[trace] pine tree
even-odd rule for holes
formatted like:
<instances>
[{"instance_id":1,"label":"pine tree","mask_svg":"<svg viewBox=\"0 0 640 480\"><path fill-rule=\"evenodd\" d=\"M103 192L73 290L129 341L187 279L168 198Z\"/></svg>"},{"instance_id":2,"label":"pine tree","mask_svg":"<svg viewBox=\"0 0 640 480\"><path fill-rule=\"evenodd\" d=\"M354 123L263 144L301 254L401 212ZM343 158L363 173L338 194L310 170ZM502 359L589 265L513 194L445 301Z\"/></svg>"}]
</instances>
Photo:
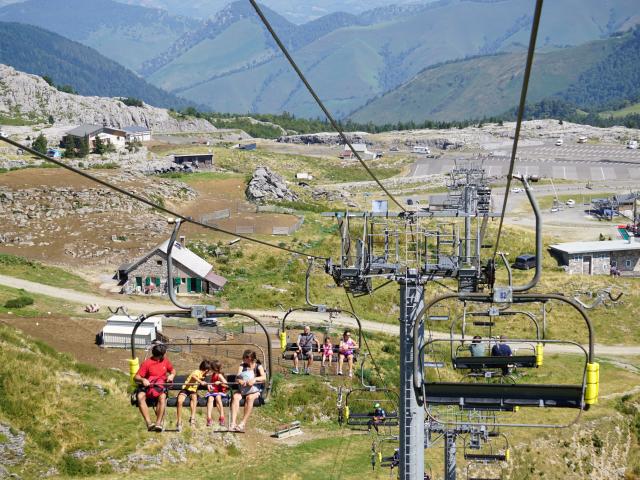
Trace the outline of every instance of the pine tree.
<instances>
[{"instance_id":1,"label":"pine tree","mask_svg":"<svg viewBox=\"0 0 640 480\"><path fill-rule=\"evenodd\" d=\"M65 150L64 156L67 158L74 158L76 155L76 143L74 137L68 135L63 138L63 147Z\"/></svg>"},{"instance_id":2,"label":"pine tree","mask_svg":"<svg viewBox=\"0 0 640 480\"><path fill-rule=\"evenodd\" d=\"M90 153L89 140L87 136L86 136L81 139L80 140L78 148L78 157L83 158L87 156Z\"/></svg>"},{"instance_id":3,"label":"pine tree","mask_svg":"<svg viewBox=\"0 0 640 480\"><path fill-rule=\"evenodd\" d=\"M44 134L40 133L33 143L33 149L40 153L45 154L47 153L48 146L47 145L47 140Z\"/></svg>"},{"instance_id":4,"label":"pine tree","mask_svg":"<svg viewBox=\"0 0 640 480\"><path fill-rule=\"evenodd\" d=\"M95 137L94 146L94 153L99 154L101 155L105 153L107 149L105 144L104 142L99 135Z\"/></svg>"}]
</instances>

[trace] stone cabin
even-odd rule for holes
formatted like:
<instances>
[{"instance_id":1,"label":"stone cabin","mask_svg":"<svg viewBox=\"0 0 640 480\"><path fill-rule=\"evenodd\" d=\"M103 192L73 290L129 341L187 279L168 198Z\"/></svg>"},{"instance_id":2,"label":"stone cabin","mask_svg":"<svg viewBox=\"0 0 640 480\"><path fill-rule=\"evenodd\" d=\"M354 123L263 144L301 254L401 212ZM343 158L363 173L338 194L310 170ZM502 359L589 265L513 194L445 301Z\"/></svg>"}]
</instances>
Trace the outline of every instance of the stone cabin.
<instances>
[{"instance_id":1,"label":"stone cabin","mask_svg":"<svg viewBox=\"0 0 640 480\"><path fill-rule=\"evenodd\" d=\"M167 251L169 239L137 260L119 267L116 276L123 288L123 293L141 293L148 294L157 293L164 294L168 292L167 285ZM187 294L191 293L196 294L202 293L211 294L221 290L227 282L225 278L213 272L213 266L184 246L184 241L182 237L182 243L175 242L172 253L173 267L173 285L177 293Z\"/></svg>"},{"instance_id":2,"label":"stone cabin","mask_svg":"<svg viewBox=\"0 0 640 480\"><path fill-rule=\"evenodd\" d=\"M105 125L102 126L89 124L84 124L66 132L65 137L80 138L87 138L91 149L95 148L95 143L96 137L100 137L103 142L112 145L117 149L124 148L127 140L127 135L125 131L121 129L109 127Z\"/></svg>"},{"instance_id":3,"label":"stone cabin","mask_svg":"<svg viewBox=\"0 0 640 480\"><path fill-rule=\"evenodd\" d=\"M630 276L640 276L640 241L619 240L563 243L549 246L550 252L558 261L559 265L564 266L568 274L599 275L610 275L612 266L616 268L621 275Z\"/></svg>"}]
</instances>

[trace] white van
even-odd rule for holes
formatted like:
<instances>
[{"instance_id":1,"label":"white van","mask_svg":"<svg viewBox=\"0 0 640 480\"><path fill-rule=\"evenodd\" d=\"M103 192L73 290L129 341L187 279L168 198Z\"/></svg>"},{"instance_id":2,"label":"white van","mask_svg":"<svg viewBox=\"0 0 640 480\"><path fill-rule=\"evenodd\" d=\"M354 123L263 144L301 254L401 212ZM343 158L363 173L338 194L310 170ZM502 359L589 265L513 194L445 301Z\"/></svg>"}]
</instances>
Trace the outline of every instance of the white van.
<instances>
[{"instance_id":1,"label":"white van","mask_svg":"<svg viewBox=\"0 0 640 480\"><path fill-rule=\"evenodd\" d=\"M413 147L413 153L418 154L422 154L429 155L432 153L431 152L429 148L430 147L417 145Z\"/></svg>"},{"instance_id":2,"label":"white van","mask_svg":"<svg viewBox=\"0 0 640 480\"><path fill-rule=\"evenodd\" d=\"M586 136L580 136L577 143L583 144L588 142L588 137Z\"/></svg>"},{"instance_id":3,"label":"white van","mask_svg":"<svg viewBox=\"0 0 640 480\"><path fill-rule=\"evenodd\" d=\"M636 140L630 140L627 145L627 148L632 149L638 149L639 147L638 141Z\"/></svg>"}]
</instances>

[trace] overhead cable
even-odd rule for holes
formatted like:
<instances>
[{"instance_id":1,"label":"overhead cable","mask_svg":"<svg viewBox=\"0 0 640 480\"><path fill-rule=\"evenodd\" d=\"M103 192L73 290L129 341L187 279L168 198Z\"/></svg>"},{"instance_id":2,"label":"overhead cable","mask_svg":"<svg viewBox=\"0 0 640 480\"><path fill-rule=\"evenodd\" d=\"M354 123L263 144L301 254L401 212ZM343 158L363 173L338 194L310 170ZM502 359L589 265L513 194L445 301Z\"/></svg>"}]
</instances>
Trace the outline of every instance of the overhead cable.
<instances>
[{"instance_id":1,"label":"overhead cable","mask_svg":"<svg viewBox=\"0 0 640 480\"><path fill-rule=\"evenodd\" d=\"M25 146L17 142L5 137L0 137L1 140L56 165L119 193L151 207L159 211L181 220L186 223L190 223L200 227L240 238L258 244L290 253L301 255L318 259L326 260L326 257L318 256L305 252L281 246L230 231L195 220L191 217L185 216L134 193L65 163L61 161L47 156L31 148Z\"/></svg>"},{"instance_id":2,"label":"overhead cable","mask_svg":"<svg viewBox=\"0 0 640 480\"><path fill-rule=\"evenodd\" d=\"M388 197L405 213L406 209L384 186L369 167L360 156L339 125L310 84L287 49L255 0L249 0L257 14L289 63L314 99L329 121L334 129L340 136L342 140L348 147L363 167Z\"/></svg>"},{"instance_id":3,"label":"overhead cable","mask_svg":"<svg viewBox=\"0 0 640 480\"><path fill-rule=\"evenodd\" d=\"M543 3L543 0L537 0L533 20L524 75L519 104L514 138L504 198L502 209L493 256L494 262L497 257L506 210L515 166L517 150L522 122L526 105L526 99L537 39Z\"/></svg>"}]
</instances>

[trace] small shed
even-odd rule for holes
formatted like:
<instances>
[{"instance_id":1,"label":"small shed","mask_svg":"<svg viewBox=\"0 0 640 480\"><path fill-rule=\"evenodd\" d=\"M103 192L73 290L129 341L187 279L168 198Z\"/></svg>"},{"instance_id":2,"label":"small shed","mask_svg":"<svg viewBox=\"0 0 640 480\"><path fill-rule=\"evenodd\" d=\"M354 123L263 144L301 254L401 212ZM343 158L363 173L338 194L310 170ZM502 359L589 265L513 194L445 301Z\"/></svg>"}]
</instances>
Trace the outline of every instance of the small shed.
<instances>
[{"instance_id":1,"label":"small shed","mask_svg":"<svg viewBox=\"0 0 640 480\"><path fill-rule=\"evenodd\" d=\"M106 348L130 348L131 344L131 335L138 318L122 315L113 315L107 319L107 323L103 328L101 332L101 345ZM161 317L151 317L144 322L136 331L135 340L136 347L144 348L158 338L162 331L162 321Z\"/></svg>"},{"instance_id":2,"label":"small shed","mask_svg":"<svg viewBox=\"0 0 640 480\"><path fill-rule=\"evenodd\" d=\"M211 168L213 165L213 154L173 154L173 162L179 165L193 165L199 168Z\"/></svg>"}]
</instances>

